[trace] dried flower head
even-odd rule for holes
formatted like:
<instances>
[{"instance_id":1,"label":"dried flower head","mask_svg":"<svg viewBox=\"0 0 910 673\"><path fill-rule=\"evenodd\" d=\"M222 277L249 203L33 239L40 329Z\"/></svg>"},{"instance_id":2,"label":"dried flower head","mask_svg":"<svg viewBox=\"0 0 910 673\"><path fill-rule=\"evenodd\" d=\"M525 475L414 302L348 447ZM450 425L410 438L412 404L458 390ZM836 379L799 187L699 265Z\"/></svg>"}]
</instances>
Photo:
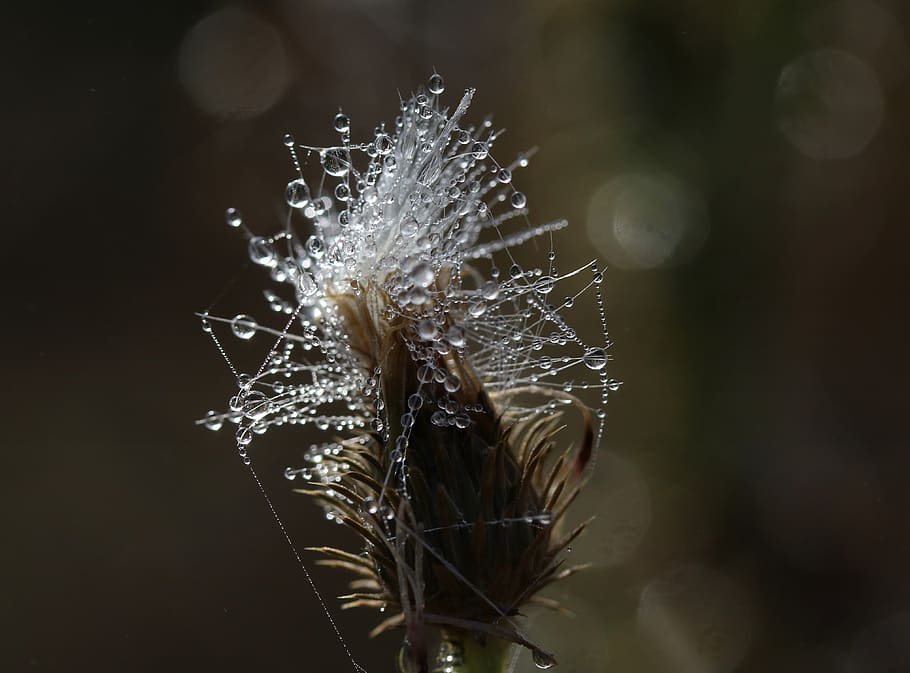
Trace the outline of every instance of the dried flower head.
<instances>
[{"instance_id":1,"label":"dried flower head","mask_svg":"<svg viewBox=\"0 0 910 673\"><path fill-rule=\"evenodd\" d=\"M537 596L540 589L575 570L562 567L561 553L585 525L563 532L564 512L582 487L602 428L603 410L592 410L573 395L578 389L599 389L602 403L619 383L607 377L607 339L600 285L604 276L594 263L560 275L550 233L565 227L564 220L530 227L526 197L512 185L512 172L528 164L525 155L503 166L489 154L498 134L488 118L475 127L462 122L475 92L469 88L451 113L440 105L443 79L434 73L425 90L403 102L392 126L379 125L368 143L351 142L351 122L341 111L333 119L339 145L315 149L285 137L297 174L286 187L289 216L283 230L269 236L252 235L235 209L228 209L227 222L247 233L251 260L268 270L276 286L264 291L271 309L288 317L282 328L265 327L246 314L229 319L203 314L204 328L214 335L212 321L225 321L240 340L265 332L277 337L270 354L257 373L238 376L239 389L226 413L209 412L204 421L211 429L233 421L241 457L249 464L248 448L254 436L280 425L313 425L337 438L308 448L305 465L286 468L286 478L308 482L301 491L319 500L330 519L353 528L365 542L362 554L323 547L324 563L356 574L344 607L379 607L387 615L374 633L401 626L406 632L401 665L406 670L427 671L427 625L449 634L439 670L456 670L461 646L493 638L530 647L539 666L552 665L553 657L527 639L513 618L526 603L554 604ZM561 315L586 293L591 294L605 342L589 347ZM537 237L548 237L551 245L543 268L524 268L509 249ZM576 445L558 449L557 434L568 406L580 411L582 433ZM577 286L572 294L554 303L555 288L571 277ZM305 180L306 166L317 157L322 170L318 183ZM472 634L459 644L452 634Z\"/></svg>"}]
</instances>

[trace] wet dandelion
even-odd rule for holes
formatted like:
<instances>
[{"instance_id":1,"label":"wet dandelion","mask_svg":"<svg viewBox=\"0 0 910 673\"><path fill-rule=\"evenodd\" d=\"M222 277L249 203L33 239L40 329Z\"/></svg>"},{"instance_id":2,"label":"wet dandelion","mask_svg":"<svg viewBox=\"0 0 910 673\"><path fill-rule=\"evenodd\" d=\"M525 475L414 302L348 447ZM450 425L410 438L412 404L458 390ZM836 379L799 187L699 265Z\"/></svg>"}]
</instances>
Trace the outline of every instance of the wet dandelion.
<instances>
[{"instance_id":1,"label":"wet dandelion","mask_svg":"<svg viewBox=\"0 0 910 673\"><path fill-rule=\"evenodd\" d=\"M501 165L489 154L498 134L489 118L474 126L463 121L475 91L468 89L451 112L440 104L443 79L434 73L425 90L404 101L393 124L377 126L369 142L352 142L351 121L340 111L333 121L340 140L335 147L309 147L285 136L296 173L284 191L290 214L283 229L269 236L254 235L236 208L227 209L226 223L246 234L251 261L266 269L274 284L263 292L270 310L284 317L277 327L267 327L246 313L231 318L202 313L203 326L230 363L212 325L224 322L241 341L269 334L274 344L258 372L237 374L238 386L226 412L210 412L199 422L214 430L234 423L240 458L250 466L249 448L255 436L281 425L314 426L335 438L309 447L303 465L289 466L284 475L324 507L326 518L356 530L365 545L359 553L323 547L321 564L349 571L356 577L342 607L379 608L384 617L372 634L400 628L404 634L398 665L402 672L502 671L511 643L527 647L541 669L555 665L555 657L525 635L518 621L521 607L534 604L561 609L537 593L580 567L564 567L563 552L586 524L565 530L565 512L585 482L602 431L604 414L576 397L577 391L598 390L601 406L620 384L607 375L609 341L600 286L604 275L595 262L560 274L551 239L567 222L528 225L527 197L513 186L513 171L527 165L527 155ZM601 324L603 343L586 344L562 315L584 295ZM510 250L536 237L551 243L543 268L524 268ZM581 417L581 439L573 444L559 439L564 413L572 408ZM572 294L555 303L555 288L566 282L578 286ZM305 177L306 167L317 160L322 172L311 184ZM438 640L435 658L428 650Z\"/></svg>"}]
</instances>

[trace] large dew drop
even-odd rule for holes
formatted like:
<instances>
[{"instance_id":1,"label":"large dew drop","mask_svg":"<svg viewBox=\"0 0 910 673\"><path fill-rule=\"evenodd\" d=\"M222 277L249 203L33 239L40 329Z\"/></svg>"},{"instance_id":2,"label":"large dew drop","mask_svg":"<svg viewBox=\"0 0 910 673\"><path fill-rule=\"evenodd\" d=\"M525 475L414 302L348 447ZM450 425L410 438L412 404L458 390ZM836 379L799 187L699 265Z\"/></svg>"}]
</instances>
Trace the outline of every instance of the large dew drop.
<instances>
[{"instance_id":1,"label":"large dew drop","mask_svg":"<svg viewBox=\"0 0 910 673\"><path fill-rule=\"evenodd\" d=\"M607 357L604 349L595 347L587 350L583 357L583 361L586 367L593 370L599 370L604 368L607 361Z\"/></svg>"},{"instance_id":2,"label":"large dew drop","mask_svg":"<svg viewBox=\"0 0 910 673\"><path fill-rule=\"evenodd\" d=\"M544 669L549 669L556 665L557 661L553 655L537 648L532 651L532 659L537 668Z\"/></svg>"},{"instance_id":3,"label":"large dew drop","mask_svg":"<svg viewBox=\"0 0 910 673\"><path fill-rule=\"evenodd\" d=\"M231 321L231 329L234 335L239 338L245 340L251 339L255 334L259 324L251 316L244 314L237 314Z\"/></svg>"},{"instance_id":4,"label":"large dew drop","mask_svg":"<svg viewBox=\"0 0 910 673\"><path fill-rule=\"evenodd\" d=\"M340 149L329 149L321 153L321 162L325 171L329 176L338 177L343 177L349 172L349 161L344 151Z\"/></svg>"},{"instance_id":5,"label":"large dew drop","mask_svg":"<svg viewBox=\"0 0 910 673\"><path fill-rule=\"evenodd\" d=\"M286 201L291 207L300 209L305 207L310 202L310 193L308 187L303 179L298 178L289 182L286 189Z\"/></svg>"}]
</instances>

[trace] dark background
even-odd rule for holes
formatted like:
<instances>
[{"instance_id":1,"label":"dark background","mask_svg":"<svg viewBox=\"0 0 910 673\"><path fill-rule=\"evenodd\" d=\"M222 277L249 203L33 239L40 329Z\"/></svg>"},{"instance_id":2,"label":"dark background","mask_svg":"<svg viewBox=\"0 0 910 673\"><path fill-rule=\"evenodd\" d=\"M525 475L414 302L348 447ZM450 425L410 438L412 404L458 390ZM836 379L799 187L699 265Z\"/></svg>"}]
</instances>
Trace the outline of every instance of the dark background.
<instances>
[{"instance_id":1,"label":"dark background","mask_svg":"<svg viewBox=\"0 0 910 673\"><path fill-rule=\"evenodd\" d=\"M595 566L554 592L578 617L531 617L531 634L559 655L564 671L910 671L907 286L910 87L907 13L903 3L757 1L463 2L289 0L256 4L185 3L28 5L3 10L2 179L3 404L0 581L0 671L338 671L351 668L227 434L205 432L192 424L207 408L223 408L234 383L195 318L245 266L243 241L223 225L224 208L234 204L265 231L276 224L290 167L280 137L291 130L300 142L327 143L332 116L342 104L361 136L395 115L398 98L422 84L435 67L446 79L448 100L475 85L474 119L490 110L508 130L495 152L501 161L534 144L541 151L515 181L529 194L533 221L566 216L574 225L557 239L564 260L581 264L595 253L612 265L604 285L615 348L613 374L627 383L612 399L601 466L576 514L599 516L572 558ZM629 174L674 175L685 203L695 203L678 256L661 257L677 209L646 201L637 259L623 258L596 193L609 180ZM298 546L351 543L311 505L292 496L281 474L312 438L276 433L254 459ZM357 659L371 671L391 671L397 637L365 638L378 615L344 613L337 620ZM224 315L254 304L261 280L247 272L225 300ZM819 48L823 64L797 77L795 95L780 78L788 64ZM333 611L345 578L315 567L306 559ZM597 331L593 316L576 315L580 330Z\"/></svg>"}]
</instances>

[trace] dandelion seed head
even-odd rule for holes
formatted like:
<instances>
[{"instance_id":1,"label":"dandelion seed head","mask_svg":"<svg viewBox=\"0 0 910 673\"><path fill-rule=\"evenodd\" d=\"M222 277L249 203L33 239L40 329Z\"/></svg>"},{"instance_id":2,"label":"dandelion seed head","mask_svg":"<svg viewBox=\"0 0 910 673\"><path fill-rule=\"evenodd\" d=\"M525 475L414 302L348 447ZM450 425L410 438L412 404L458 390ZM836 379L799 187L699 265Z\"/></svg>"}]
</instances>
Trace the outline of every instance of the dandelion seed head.
<instances>
[{"instance_id":1,"label":"dandelion seed head","mask_svg":"<svg viewBox=\"0 0 910 673\"><path fill-rule=\"evenodd\" d=\"M556 487L587 466L603 427L603 404L620 383L608 376L609 342L602 292L603 270L594 262L569 270L560 268L552 236L567 225L563 220L532 226L528 198L516 187L516 171L528 165L528 153L502 165L491 154L498 136L489 117L474 125L466 119L475 91L467 88L452 110L443 104L444 80L434 72L425 89L401 102L396 119L378 125L368 140L353 140L351 119L340 110L331 121L339 143L322 148L301 144L288 134L284 138L294 171L283 191L289 214L285 225L273 234L257 235L235 207L227 210L226 223L246 235L249 257L272 281L262 293L272 321L244 313L233 317L201 316L229 364L212 325L223 322L241 342L268 339L269 353L257 372L236 372L239 385L225 412L210 412L199 422L213 430L234 423L238 450L245 463L256 437L278 426L313 426L337 439L310 444L303 466L288 466L284 477L316 486L328 520L373 529L389 557L404 564L396 539L419 539L426 556L470 590L462 616L480 621L505 618L537 588L562 547L555 545L512 579L522 585L496 587L499 567L470 574L409 526L424 529L424 536L458 530L455 545L470 544L479 526L508 526L517 553L529 546L539 530L555 526L573 489ZM547 492L541 466L533 467L533 485L520 486L522 463L538 450L542 466L558 417L575 404L597 435L573 462L559 463L557 483ZM504 451L500 511L475 502L476 490L461 496L442 462L466 456L465 480L480 479L485 456ZM409 618L398 577L377 565L381 596L354 602L375 607L396 602ZM587 344L564 316L582 303L599 324L602 341ZM522 266L511 251L535 238L550 246L540 266ZM437 604L452 592L445 583L434 589ZM542 662L551 655L534 649Z\"/></svg>"}]
</instances>

